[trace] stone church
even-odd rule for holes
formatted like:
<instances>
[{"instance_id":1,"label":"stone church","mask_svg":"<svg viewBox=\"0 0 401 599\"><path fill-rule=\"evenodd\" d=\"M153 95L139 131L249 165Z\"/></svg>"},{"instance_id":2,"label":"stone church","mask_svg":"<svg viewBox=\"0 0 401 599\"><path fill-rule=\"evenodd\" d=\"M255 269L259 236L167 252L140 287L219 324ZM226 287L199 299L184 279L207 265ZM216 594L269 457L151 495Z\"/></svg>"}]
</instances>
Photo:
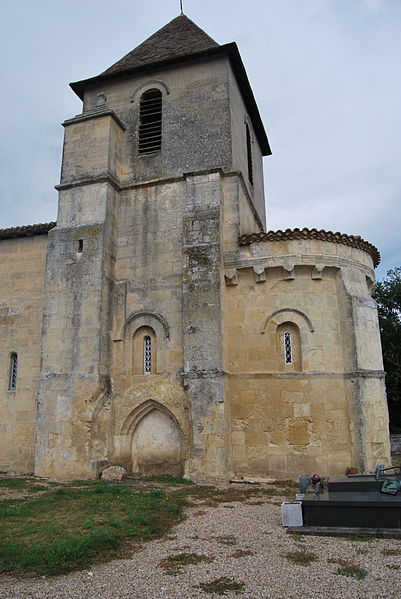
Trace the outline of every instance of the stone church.
<instances>
[{"instance_id":1,"label":"stone church","mask_svg":"<svg viewBox=\"0 0 401 599\"><path fill-rule=\"evenodd\" d=\"M262 158L272 152L236 43L219 45L184 15L180 15L100 75L70 85L83 102L82 114L66 120L57 222L0 230L1 271L0 337L0 469L64 478L95 478L107 465L121 465L134 474L173 473L197 479L219 479L247 475L286 478L313 471L328 475L342 474L349 464L365 471L389 460L388 422L376 305L370 294L379 257L377 249L360 237L307 228L266 232Z\"/></svg>"}]
</instances>

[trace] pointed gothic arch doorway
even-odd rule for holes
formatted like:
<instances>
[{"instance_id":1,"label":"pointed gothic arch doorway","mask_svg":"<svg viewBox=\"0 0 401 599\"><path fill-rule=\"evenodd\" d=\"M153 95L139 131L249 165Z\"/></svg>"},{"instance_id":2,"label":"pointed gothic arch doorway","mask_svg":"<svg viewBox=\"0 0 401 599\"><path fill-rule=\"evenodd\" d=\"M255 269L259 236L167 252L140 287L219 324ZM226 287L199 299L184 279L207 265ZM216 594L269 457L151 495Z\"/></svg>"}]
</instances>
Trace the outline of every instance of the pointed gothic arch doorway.
<instances>
[{"instance_id":1,"label":"pointed gothic arch doorway","mask_svg":"<svg viewBox=\"0 0 401 599\"><path fill-rule=\"evenodd\" d=\"M144 404L132 420L130 428L132 432L131 448L132 468L132 473L147 476L151 475L170 474L179 476L183 474L183 446L181 430L174 416L158 402L151 400Z\"/></svg>"}]
</instances>

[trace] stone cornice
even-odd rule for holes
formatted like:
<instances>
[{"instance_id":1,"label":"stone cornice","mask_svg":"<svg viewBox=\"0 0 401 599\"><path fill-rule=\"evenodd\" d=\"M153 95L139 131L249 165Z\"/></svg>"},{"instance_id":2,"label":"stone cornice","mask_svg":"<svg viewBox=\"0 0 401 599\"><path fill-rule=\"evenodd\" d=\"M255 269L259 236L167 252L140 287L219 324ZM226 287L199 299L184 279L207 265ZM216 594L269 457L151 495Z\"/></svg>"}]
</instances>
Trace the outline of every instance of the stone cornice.
<instances>
[{"instance_id":1,"label":"stone cornice","mask_svg":"<svg viewBox=\"0 0 401 599\"><path fill-rule=\"evenodd\" d=\"M140 181L127 181L121 182L115 177L109 173L92 176L86 176L58 184L54 186L57 191L61 191L67 189L84 185L88 185L109 182L116 190L121 192L132 189L149 187L174 183L183 182L191 178L218 173L222 178L229 177L239 177L239 179L249 202L255 214L255 217L262 227L261 222L253 205L241 173L240 171L227 171L218 166L218 168L206 169L195 171L185 172L181 175L163 178Z\"/></svg>"},{"instance_id":2,"label":"stone cornice","mask_svg":"<svg viewBox=\"0 0 401 599\"><path fill-rule=\"evenodd\" d=\"M109 173L103 174L94 176L84 177L76 180L65 182L58 184L53 187L58 191L62 191L76 187L98 184L108 183L117 191L121 191L121 186L116 178Z\"/></svg>"},{"instance_id":3,"label":"stone cornice","mask_svg":"<svg viewBox=\"0 0 401 599\"><path fill-rule=\"evenodd\" d=\"M304 371L276 372L271 371L259 372L232 372L224 371L223 374L229 377L246 379L250 378L255 379L271 378L275 379L288 378L303 379L312 378L337 378L356 379L360 378L365 379L375 379L384 380L386 375L385 371L379 370L364 370L329 372L325 371L309 371Z\"/></svg>"},{"instance_id":4,"label":"stone cornice","mask_svg":"<svg viewBox=\"0 0 401 599\"><path fill-rule=\"evenodd\" d=\"M315 267L319 272L328 267L338 269L345 267L357 267L363 270L365 274L374 280L374 269L355 260L334 255L328 255L307 253L301 255L293 254L287 254L280 256L253 256L246 258L232 254L227 254L224 259L224 265L225 269L235 269L239 272L242 269L252 268L259 270L263 269L267 272L270 268L284 268L289 271L304 266Z\"/></svg>"},{"instance_id":5,"label":"stone cornice","mask_svg":"<svg viewBox=\"0 0 401 599\"><path fill-rule=\"evenodd\" d=\"M248 245L252 243L299 240L305 240L310 239L329 242L356 248L366 252L371 256L375 267L380 263L380 254L377 248L359 236L348 235L337 232L327 231L323 230L303 228L303 229L296 228L294 229L262 232L242 235L239 238L239 245Z\"/></svg>"},{"instance_id":6,"label":"stone cornice","mask_svg":"<svg viewBox=\"0 0 401 599\"><path fill-rule=\"evenodd\" d=\"M62 126L66 127L67 126L88 120L89 120L106 116L111 116L124 132L126 128L125 125L112 109L107 107L105 108L96 108L88 112L77 115L74 117L63 122Z\"/></svg>"}]
</instances>

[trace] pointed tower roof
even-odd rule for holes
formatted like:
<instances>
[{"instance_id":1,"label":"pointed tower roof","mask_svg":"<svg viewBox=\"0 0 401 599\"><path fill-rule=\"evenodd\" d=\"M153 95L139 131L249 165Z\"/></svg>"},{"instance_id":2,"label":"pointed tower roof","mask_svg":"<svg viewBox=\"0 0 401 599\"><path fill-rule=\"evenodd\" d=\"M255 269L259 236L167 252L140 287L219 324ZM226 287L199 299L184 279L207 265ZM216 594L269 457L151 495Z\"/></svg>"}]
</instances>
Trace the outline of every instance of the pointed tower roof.
<instances>
[{"instance_id":1,"label":"pointed tower roof","mask_svg":"<svg viewBox=\"0 0 401 599\"><path fill-rule=\"evenodd\" d=\"M216 42L185 15L180 15L174 19L113 65L102 73L102 75L109 75L168 60L173 60L179 57L189 56L219 46Z\"/></svg>"},{"instance_id":2,"label":"pointed tower roof","mask_svg":"<svg viewBox=\"0 0 401 599\"><path fill-rule=\"evenodd\" d=\"M97 76L88 79L70 83L70 86L82 101L85 90L94 85L114 79L127 77L137 73L197 59L209 59L216 56L223 56L228 58L238 83L241 93L254 127L263 155L271 154L269 144L245 69L236 44L232 43L220 45L209 36L186 16L182 14L174 19L113 65Z\"/></svg>"}]
</instances>

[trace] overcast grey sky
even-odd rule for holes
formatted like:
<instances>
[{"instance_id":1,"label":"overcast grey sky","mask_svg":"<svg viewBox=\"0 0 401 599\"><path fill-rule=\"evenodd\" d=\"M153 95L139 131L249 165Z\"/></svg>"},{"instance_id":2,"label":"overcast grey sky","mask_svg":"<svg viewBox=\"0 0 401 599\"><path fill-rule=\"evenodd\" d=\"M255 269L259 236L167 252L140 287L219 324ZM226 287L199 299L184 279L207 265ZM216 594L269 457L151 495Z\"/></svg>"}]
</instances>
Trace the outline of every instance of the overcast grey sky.
<instances>
[{"instance_id":1,"label":"overcast grey sky","mask_svg":"<svg viewBox=\"0 0 401 599\"><path fill-rule=\"evenodd\" d=\"M401 265L400 214L401 192L401 0L184 0L184 12L220 44L237 41L268 134L273 154L265 160L266 196L269 228L314 227L360 235L378 247L383 260L377 274L380 279L390 267ZM0 96L0 228L56 220L57 196L53 186L58 183L63 135L62 121L81 112L81 103L68 86L69 82L97 75L173 18L179 14L179 0L1 0L0 42L2 90Z\"/></svg>"}]
</instances>

